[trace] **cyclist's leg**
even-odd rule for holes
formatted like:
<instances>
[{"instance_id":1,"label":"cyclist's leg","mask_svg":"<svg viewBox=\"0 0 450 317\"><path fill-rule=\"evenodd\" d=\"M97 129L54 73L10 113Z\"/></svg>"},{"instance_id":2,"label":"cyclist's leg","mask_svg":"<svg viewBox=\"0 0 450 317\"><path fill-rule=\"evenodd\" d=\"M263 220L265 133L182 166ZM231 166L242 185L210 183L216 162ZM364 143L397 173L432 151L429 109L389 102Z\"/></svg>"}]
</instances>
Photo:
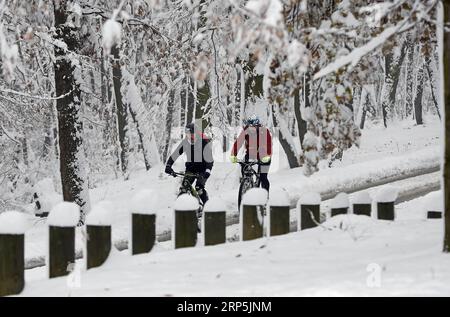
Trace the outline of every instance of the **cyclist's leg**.
<instances>
[{"instance_id":1,"label":"cyclist's leg","mask_svg":"<svg viewBox=\"0 0 450 317\"><path fill-rule=\"evenodd\" d=\"M268 174L270 166L270 162L268 163L260 163L258 168L259 172L259 174L260 186L265 189L269 192L270 187L270 183L268 179Z\"/></svg>"},{"instance_id":2,"label":"cyclist's leg","mask_svg":"<svg viewBox=\"0 0 450 317\"><path fill-rule=\"evenodd\" d=\"M204 206L208 200L209 199L208 194L205 188L206 180L202 178L197 178L195 188Z\"/></svg>"},{"instance_id":3,"label":"cyclist's leg","mask_svg":"<svg viewBox=\"0 0 450 317\"><path fill-rule=\"evenodd\" d=\"M195 180L195 177L189 176L184 176L180 187L178 196L182 194L189 193L192 185ZM190 171L185 170L188 172Z\"/></svg>"}]
</instances>

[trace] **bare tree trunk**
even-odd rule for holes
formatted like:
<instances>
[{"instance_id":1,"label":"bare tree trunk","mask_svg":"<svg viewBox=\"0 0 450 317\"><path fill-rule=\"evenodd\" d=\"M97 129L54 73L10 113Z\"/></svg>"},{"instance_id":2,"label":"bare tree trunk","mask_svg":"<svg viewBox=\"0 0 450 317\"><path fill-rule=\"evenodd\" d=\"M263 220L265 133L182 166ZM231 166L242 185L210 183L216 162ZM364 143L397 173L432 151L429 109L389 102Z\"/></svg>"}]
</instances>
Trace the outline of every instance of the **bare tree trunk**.
<instances>
[{"instance_id":1,"label":"bare tree trunk","mask_svg":"<svg viewBox=\"0 0 450 317\"><path fill-rule=\"evenodd\" d=\"M442 47L444 56L443 57L443 63L444 77L443 79L444 83L443 89L445 105L445 147L444 168L443 172L444 184L443 188L445 207L445 230L443 252L450 252L450 32L444 32L444 46ZM444 11L444 20L446 24L450 23L450 0L443 1Z\"/></svg>"},{"instance_id":2,"label":"bare tree trunk","mask_svg":"<svg viewBox=\"0 0 450 317\"><path fill-rule=\"evenodd\" d=\"M167 108L166 119L166 137L164 145L163 154L163 162L166 162L168 158L171 140L171 135L174 107L174 91L171 91Z\"/></svg>"},{"instance_id":3,"label":"bare tree trunk","mask_svg":"<svg viewBox=\"0 0 450 317\"><path fill-rule=\"evenodd\" d=\"M187 102L186 121L187 125L189 123L192 123L194 118L195 101L194 92L194 85L191 78L188 84L189 90L188 88Z\"/></svg>"},{"instance_id":4,"label":"bare tree trunk","mask_svg":"<svg viewBox=\"0 0 450 317\"><path fill-rule=\"evenodd\" d=\"M294 95L294 109L297 125L298 135L300 142L301 146L303 143L304 137L307 131L307 122L303 119L301 115L299 89L296 89ZM306 103L306 99L309 99L309 95L305 95L305 105Z\"/></svg>"},{"instance_id":5,"label":"bare tree trunk","mask_svg":"<svg viewBox=\"0 0 450 317\"><path fill-rule=\"evenodd\" d=\"M120 147L119 151L120 165L121 170L124 176L127 177L128 167L128 160L129 144L127 134L128 127L127 123L128 109L128 105L125 103L123 101L121 89L122 89L122 73L120 63L119 48L115 44L111 50L113 57L113 79L115 102L116 106L117 124L118 135Z\"/></svg>"},{"instance_id":6,"label":"bare tree trunk","mask_svg":"<svg viewBox=\"0 0 450 317\"><path fill-rule=\"evenodd\" d=\"M423 123L422 109L423 97L424 74L424 65L422 64L419 69L417 75L417 82L416 95L414 101L414 105L415 117L417 125L422 125Z\"/></svg>"},{"instance_id":7,"label":"bare tree trunk","mask_svg":"<svg viewBox=\"0 0 450 317\"><path fill-rule=\"evenodd\" d=\"M56 105L58 117L58 128L60 156L60 168L63 196L64 200L77 203L81 209L81 216L80 223L84 222L84 216L89 210L89 195L87 185L87 178L85 172L82 134L83 136L83 128L82 121L80 117L81 99L80 83L77 82L75 75L76 68L65 51L59 47L55 47L55 63L54 65L56 96L65 96L56 100ZM78 31L73 23L67 23L68 13L67 2L63 1L54 1L54 11L56 35L56 39L61 41L67 45L67 50L75 53L79 51L79 46Z\"/></svg>"},{"instance_id":8,"label":"bare tree trunk","mask_svg":"<svg viewBox=\"0 0 450 317\"><path fill-rule=\"evenodd\" d=\"M282 128L280 129L279 130L279 141L283 149L286 154L290 168L295 168L300 166L298 157L297 156L294 150L288 140L289 135L284 135L290 131L285 131L284 132ZM274 127L279 127L279 121L276 115L280 113L274 108L277 106L272 105L272 115L273 119ZM289 130L287 128L287 126L285 130Z\"/></svg>"},{"instance_id":9,"label":"bare tree trunk","mask_svg":"<svg viewBox=\"0 0 450 317\"><path fill-rule=\"evenodd\" d=\"M406 55L406 51L407 45L405 40L402 46L399 57L396 61L394 58L394 54L390 53L385 56L385 89L383 98L382 102L382 106L383 122L385 127L387 127L387 122L389 114L393 115L394 113L396 102L396 94L398 86L401 70L401 66L403 62Z\"/></svg>"},{"instance_id":10,"label":"bare tree trunk","mask_svg":"<svg viewBox=\"0 0 450 317\"><path fill-rule=\"evenodd\" d=\"M209 121L206 117L207 112L208 114L209 103L208 105L209 100L211 97L210 89L208 79L205 79L204 84L201 88L197 86L197 101L195 115L195 119L197 120L201 120L202 124L202 129L204 129L209 126Z\"/></svg>"},{"instance_id":11,"label":"bare tree trunk","mask_svg":"<svg viewBox=\"0 0 450 317\"><path fill-rule=\"evenodd\" d=\"M435 76L433 76L433 73L431 67L431 56L427 56L425 60L427 73L429 82L430 84L431 95L433 102L434 105L436 109L437 114L440 119L442 119L441 116L439 108L439 104L437 100L436 93L435 80Z\"/></svg>"},{"instance_id":12,"label":"bare tree trunk","mask_svg":"<svg viewBox=\"0 0 450 317\"><path fill-rule=\"evenodd\" d=\"M406 84L406 107L405 111L407 117L412 115L413 107L414 109L413 102L413 87L414 81L413 77L414 71L414 52L415 48L414 44L408 36L408 46L407 61Z\"/></svg>"},{"instance_id":13,"label":"bare tree trunk","mask_svg":"<svg viewBox=\"0 0 450 317\"><path fill-rule=\"evenodd\" d=\"M360 129L364 129L365 122L367 113L367 110L370 104L370 96L368 91L367 91L365 96L365 100L362 106L363 107L362 112L360 124Z\"/></svg>"}]
</instances>

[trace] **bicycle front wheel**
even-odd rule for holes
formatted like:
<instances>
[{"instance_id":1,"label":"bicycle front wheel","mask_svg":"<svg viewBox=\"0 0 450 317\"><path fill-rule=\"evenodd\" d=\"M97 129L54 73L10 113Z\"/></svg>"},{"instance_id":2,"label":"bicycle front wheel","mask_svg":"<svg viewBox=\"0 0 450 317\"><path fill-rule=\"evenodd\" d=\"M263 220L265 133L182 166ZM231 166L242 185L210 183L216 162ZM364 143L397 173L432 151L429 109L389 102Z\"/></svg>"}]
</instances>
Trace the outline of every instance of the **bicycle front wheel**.
<instances>
[{"instance_id":1,"label":"bicycle front wheel","mask_svg":"<svg viewBox=\"0 0 450 317\"><path fill-rule=\"evenodd\" d=\"M244 195L249 189L255 187L252 180L248 178L244 178L241 182L240 184L238 198L238 208L240 212L240 210L241 203Z\"/></svg>"}]
</instances>

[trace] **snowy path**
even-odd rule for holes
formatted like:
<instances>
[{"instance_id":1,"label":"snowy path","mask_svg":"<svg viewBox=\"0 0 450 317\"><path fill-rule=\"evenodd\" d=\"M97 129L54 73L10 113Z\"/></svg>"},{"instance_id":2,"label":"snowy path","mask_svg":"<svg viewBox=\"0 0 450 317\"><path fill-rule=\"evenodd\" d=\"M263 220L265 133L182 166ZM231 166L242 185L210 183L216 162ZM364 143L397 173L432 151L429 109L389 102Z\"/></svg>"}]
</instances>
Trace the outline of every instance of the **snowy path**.
<instances>
[{"instance_id":1,"label":"snowy path","mask_svg":"<svg viewBox=\"0 0 450 317\"><path fill-rule=\"evenodd\" d=\"M426 199L420 198L397 206L399 219L394 222L379 221L363 216L348 215L335 217L323 224L331 230L317 228L278 237L265 238L243 243L229 243L219 246L190 248L179 250L166 250L159 243L159 250L145 255L130 257L127 252L115 252L103 267L81 272L80 288L68 288L66 278L48 280L45 276L45 268L38 268L26 271L27 284L22 296L331 296L335 295L356 296L450 296L450 257L442 252L442 220L425 220L422 207Z\"/></svg>"}]
</instances>

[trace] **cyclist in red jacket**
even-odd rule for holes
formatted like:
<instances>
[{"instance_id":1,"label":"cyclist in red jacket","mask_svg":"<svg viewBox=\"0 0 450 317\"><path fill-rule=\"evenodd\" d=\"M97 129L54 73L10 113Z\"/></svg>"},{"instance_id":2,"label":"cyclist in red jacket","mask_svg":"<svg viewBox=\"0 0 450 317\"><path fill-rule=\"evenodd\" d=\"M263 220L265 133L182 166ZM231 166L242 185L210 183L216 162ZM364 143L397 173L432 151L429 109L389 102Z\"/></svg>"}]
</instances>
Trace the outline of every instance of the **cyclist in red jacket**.
<instances>
[{"instance_id":1,"label":"cyclist in red jacket","mask_svg":"<svg viewBox=\"0 0 450 317\"><path fill-rule=\"evenodd\" d=\"M232 163L236 163L238 161L237 154L241 146L245 143L246 152L245 157L245 161L256 160L259 162L258 167L258 172L260 176L260 181L261 187L269 191L270 185L267 175L270 167L272 152L272 138L269 130L265 127L261 126L259 119L255 116L253 116L244 121L244 127L233 145L230 159Z\"/></svg>"}]
</instances>

